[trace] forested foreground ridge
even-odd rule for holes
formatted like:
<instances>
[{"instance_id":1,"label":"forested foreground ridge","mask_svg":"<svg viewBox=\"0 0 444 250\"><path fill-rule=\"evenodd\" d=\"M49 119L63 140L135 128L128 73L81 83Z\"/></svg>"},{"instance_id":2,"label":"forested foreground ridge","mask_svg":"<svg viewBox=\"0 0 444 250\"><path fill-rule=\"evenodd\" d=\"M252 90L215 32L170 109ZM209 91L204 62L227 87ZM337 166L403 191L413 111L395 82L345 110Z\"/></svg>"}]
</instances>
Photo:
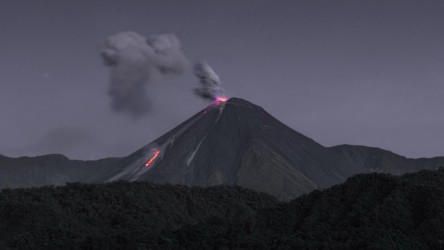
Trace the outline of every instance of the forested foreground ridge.
<instances>
[{"instance_id":1,"label":"forested foreground ridge","mask_svg":"<svg viewBox=\"0 0 444 250\"><path fill-rule=\"evenodd\" d=\"M146 182L117 182L105 184L71 184L61 187L46 187L26 189L5 189L0 192L0 249L444 249L444 170L424 171L397 177L386 174L362 174L350 178L344 183L325 190L312 192L289 202L280 202L270 195L254 192L240 187L220 186L205 188L153 184Z\"/></svg>"}]
</instances>

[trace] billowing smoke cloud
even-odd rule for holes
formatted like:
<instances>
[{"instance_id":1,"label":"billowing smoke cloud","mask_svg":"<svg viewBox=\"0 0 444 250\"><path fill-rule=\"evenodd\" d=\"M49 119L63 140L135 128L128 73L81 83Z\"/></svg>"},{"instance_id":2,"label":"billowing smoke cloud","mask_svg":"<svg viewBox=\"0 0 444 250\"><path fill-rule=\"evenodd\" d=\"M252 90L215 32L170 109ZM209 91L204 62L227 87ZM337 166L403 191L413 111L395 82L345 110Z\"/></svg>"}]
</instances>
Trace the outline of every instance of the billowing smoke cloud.
<instances>
[{"instance_id":1,"label":"billowing smoke cloud","mask_svg":"<svg viewBox=\"0 0 444 250\"><path fill-rule=\"evenodd\" d=\"M194 73L198 78L201 85L194 88L194 92L199 96L205 99L211 100L215 100L219 97L225 97L224 90L221 86L222 84L219 77L208 64L207 62L203 61L198 63L194 67Z\"/></svg>"},{"instance_id":2,"label":"billowing smoke cloud","mask_svg":"<svg viewBox=\"0 0 444 250\"><path fill-rule=\"evenodd\" d=\"M107 38L101 53L105 65L110 68L110 83L109 94L111 97L112 108L116 111L128 112L135 116L139 116L145 113L149 110L149 101L146 92L148 87L158 80L167 75L176 74L181 74L188 68L189 62L181 50L181 45L179 40L172 34L155 35L147 38L135 32L122 32Z\"/></svg>"}]
</instances>

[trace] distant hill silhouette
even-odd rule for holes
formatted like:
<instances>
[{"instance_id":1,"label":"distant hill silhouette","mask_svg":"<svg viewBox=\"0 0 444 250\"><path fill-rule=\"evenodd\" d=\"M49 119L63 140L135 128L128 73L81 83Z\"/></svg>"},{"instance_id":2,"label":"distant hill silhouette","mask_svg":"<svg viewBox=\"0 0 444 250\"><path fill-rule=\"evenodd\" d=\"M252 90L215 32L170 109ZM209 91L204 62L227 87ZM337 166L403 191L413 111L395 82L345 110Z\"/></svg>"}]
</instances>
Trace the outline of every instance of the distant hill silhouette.
<instances>
[{"instance_id":1,"label":"distant hill silhouette","mask_svg":"<svg viewBox=\"0 0 444 250\"><path fill-rule=\"evenodd\" d=\"M71 160L64 156L57 154L48 155L33 157L24 157L12 158L0 155L0 188L5 188L36 187L48 185L63 185L69 182L79 182L87 180L97 173L105 171L113 164L117 163L117 158L111 158L94 161Z\"/></svg>"},{"instance_id":2,"label":"distant hill silhouette","mask_svg":"<svg viewBox=\"0 0 444 250\"><path fill-rule=\"evenodd\" d=\"M361 173L372 172L390 173L398 175L410 172L414 172L423 169L436 169L444 165L444 157L424 158L413 159L398 155L389 151L373 147L350 145L340 145L329 148L345 158L351 164Z\"/></svg>"}]
</instances>

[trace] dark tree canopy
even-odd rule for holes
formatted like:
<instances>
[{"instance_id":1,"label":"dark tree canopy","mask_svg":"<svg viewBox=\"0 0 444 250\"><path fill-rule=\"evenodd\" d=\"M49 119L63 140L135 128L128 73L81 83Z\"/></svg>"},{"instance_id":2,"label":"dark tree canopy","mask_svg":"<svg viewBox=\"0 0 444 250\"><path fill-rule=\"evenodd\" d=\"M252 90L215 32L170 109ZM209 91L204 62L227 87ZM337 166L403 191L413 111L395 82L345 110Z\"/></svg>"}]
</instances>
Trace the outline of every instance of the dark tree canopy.
<instances>
[{"instance_id":1,"label":"dark tree canopy","mask_svg":"<svg viewBox=\"0 0 444 250\"><path fill-rule=\"evenodd\" d=\"M5 189L0 192L0 249L212 249L439 249L444 241L444 170L434 171L424 171L399 177L383 174L369 174L353 176L346 183L321 191L315 191L289 202L280 202L270 196L238 187L219 186L208 188L191 188L183 186L157 185L145 182L118 182L106 184L88 185L75 183L62 187L47 187L27 189Z\"/></svg>"}]
</instances>

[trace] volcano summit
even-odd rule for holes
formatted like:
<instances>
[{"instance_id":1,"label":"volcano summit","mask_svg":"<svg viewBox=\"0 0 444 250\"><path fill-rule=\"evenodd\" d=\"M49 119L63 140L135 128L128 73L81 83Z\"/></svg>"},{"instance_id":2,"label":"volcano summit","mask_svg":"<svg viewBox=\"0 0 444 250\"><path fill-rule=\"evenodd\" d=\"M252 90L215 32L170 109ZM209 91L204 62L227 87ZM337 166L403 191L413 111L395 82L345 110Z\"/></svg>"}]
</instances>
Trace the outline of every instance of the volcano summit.
<instances>
[{"instance_id":1,"label":"volcano summit","mask_svg":"<svg viewBox=\"0 0 444 250\"><path fill-rule=\"evenodd\" d=\"M354 146L345 145L328 148L293 130L277 120L260 107L240 98L232 98L226 101L217 102L209 106L161 137L116 163L104 173L100 173L90 180L97 182L104 182L120 180L178 184L192 186L237 185L271 194L282 200L290 199L319 188L324 188L344 181L353 174L369 172L391 172L397 174L413 171L424 168L433 168L444 163L444 158L424 159L416 160L408 159L380 149L361 147L355 153ZM387 159L395 159L390 163L397 163L386 167L379 164L382 155L382 163ZM409 164L402 163L409 160Z\"/></svg>"}]
</instances>

